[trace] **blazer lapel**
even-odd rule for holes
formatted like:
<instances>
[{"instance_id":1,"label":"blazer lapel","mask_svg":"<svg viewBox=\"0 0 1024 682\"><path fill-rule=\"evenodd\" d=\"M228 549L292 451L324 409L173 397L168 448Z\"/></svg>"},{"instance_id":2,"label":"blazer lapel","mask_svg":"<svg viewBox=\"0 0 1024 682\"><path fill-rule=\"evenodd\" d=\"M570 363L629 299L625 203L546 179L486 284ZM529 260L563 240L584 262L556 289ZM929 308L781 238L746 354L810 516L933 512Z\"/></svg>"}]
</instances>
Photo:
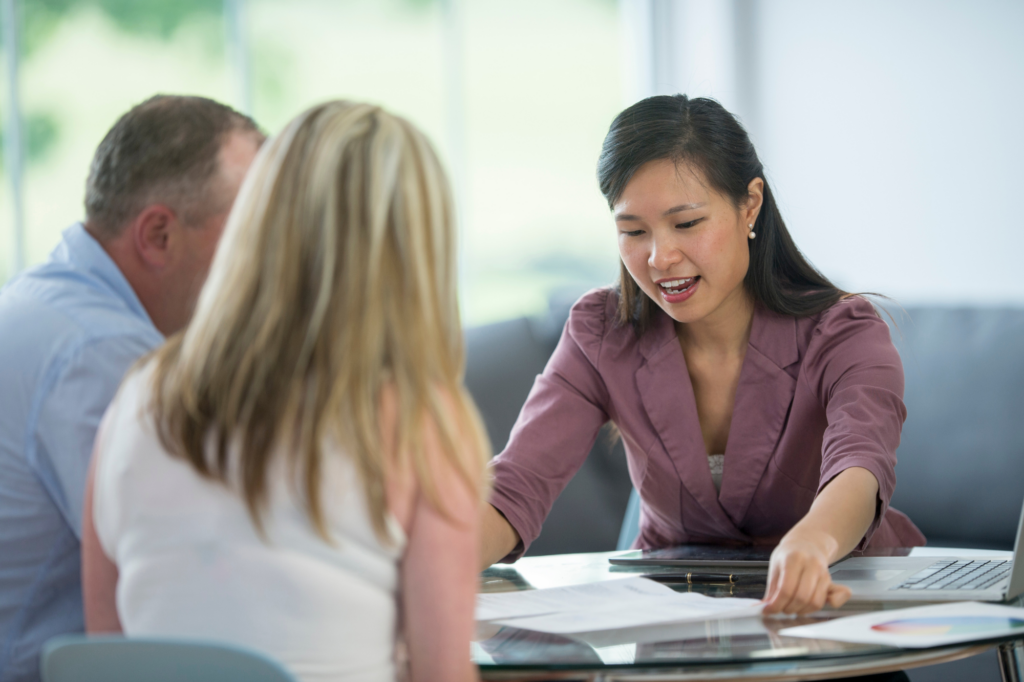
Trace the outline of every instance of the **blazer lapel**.
<instances>
[{"instance_id":1,"label":"blazer lapel","mask_svg":"<svg viewBox=\"0 0 1024 682\"><path fill-rule=\"evenodd\" d=\"M725 455L722 486L719 502L732 523L738 525L744 518L785 425L796 389L796 379L784 369L799 361L795 319L770 312L758 306L753 319L750 340L740 377Z\"/></svg>"},{"instance_id":2,"label":"blazer lapel","mask_svg":"<svg viewBox=\"0 0 1024 682\"><path fill-rule=\"evenodd\" d=\"M723 510L711 477L693 391L684 357L671 320L667 315L660 314L654 327L648 330L640 340L639 347L646 360L636 372L637 386L646 412L669 458L673 464L683 487L705 512L704 518L682 517L684 501L680 499L680 518L688 534L709 537L730 538L740 541L747 539Z\"/></svg>"}]
</instances>

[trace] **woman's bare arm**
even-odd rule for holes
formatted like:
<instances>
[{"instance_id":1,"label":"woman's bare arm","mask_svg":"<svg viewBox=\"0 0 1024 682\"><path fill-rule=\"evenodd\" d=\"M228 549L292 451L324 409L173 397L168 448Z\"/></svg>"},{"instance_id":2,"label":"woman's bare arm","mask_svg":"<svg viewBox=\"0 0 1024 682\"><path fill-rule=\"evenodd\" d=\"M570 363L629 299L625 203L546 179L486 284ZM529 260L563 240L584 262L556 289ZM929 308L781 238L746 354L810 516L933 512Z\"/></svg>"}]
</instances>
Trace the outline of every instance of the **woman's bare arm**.
<instances>
[{"instance_id":1,"label":"woman's bare arm","mask_svg":"<svg viewBox=\"0 0 1024 682\"><path fill-rule=\"evenodd\" d=\"M484 504L482 509L481 528L481 549L480 566L481 570L485 569L510 553L521 542L518 534L505 517L490 504Z\"/></svg>"},{"instance_id":2,"label":"woman's bare arm","mask_svg":"<svg viewBox=\"0 0 1024 682\"><path fill-rule=\"evenodd\" d=\"M475 631L474 611L479 578L477 564L480 554L480 500L478 488L471 488L443 456L437 432L428 425L424 444L436 485L439 499L443 502L444 514L429 502L421 490L414 494L408 519L408 543L401 568L402 600L411 682L449 681L454 682L475 682L480 678L469 657L469 643ZM473 465L474 473L480 474L478 465Z\"/></svg>"},{"instance_id":3,"label":"woman's bare arm","mask_svg":"<svg viewBox=\"0 0 1024 682\"><path fill-rule=\"evenodd\" d=\"M93 518L93 506L94 484L98 459L98 448L94 449L86 484L82 522L82 577L83 601L86 633L118 633L123 631L116 609L116 589L118 578L118 569L112 560L105 554L98 537ZM97 433L97 443L101 439Z\"/></svg>"},{"instance_id":4,"label":"woman's bare arm","mask_svg":"<svg viewBox=\"0 0 1024 682\"><path fill-rule=\"evenodd\" d=\"M850 598L850 588L833 583L828 569L829 565L852 550L864 536L875 517L879 487L875 476L865 468L853 467L840 472L818 495L807 514L783 538L772 554L765 600L765 613L779 612L805 614L819 610L827 603L835 607L840 606Z\"/></svg>"}]
</instances>

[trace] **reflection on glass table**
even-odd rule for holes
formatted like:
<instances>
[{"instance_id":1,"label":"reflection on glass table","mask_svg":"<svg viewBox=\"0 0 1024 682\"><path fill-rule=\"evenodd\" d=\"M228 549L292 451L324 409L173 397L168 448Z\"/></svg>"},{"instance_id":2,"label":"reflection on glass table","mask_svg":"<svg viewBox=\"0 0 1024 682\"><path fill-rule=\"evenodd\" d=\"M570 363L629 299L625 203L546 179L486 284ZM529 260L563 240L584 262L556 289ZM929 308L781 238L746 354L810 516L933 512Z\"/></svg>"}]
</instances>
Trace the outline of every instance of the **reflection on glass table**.
<instances>
[{"instance_id":1,"label":"reflection on glass table","mask_svg":"<svg viewBox=\"0 0 1024 682\"><path fill-rule=\"evenodd\" d=\"M999 642L911 651L884 646L792 638L777 633L785 628L887 606L858 605L804 617L745 618L629 628L568 635L553 635L489 623L479 623L471 652L484 680L614 680L778 679L824 679L897 670L944 662L974 655ZM614 579L630 575L678 570L670 568L613 566L607 561L616 552L523 558L514 565L494 565L481 574L481 592L488 593L559 587ZM763 584L736 585L673 585L674 589L718 596L760 598L765 590ZM1007 667L1019 642L1005 642L1004 679L1017 679Z\"/></svg>"}]
</instances>

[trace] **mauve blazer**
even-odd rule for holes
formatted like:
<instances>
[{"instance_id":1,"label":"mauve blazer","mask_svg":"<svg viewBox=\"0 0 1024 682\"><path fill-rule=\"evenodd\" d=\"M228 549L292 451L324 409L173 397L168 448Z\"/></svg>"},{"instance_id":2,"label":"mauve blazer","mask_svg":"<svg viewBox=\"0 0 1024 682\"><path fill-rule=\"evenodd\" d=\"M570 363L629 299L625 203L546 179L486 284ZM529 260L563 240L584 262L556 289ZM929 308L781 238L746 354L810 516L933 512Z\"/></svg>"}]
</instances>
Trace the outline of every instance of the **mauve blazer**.
<instances>
[{"instance_id":1,"label":"mauve blazer","mask_svg":"<svg viewBox=\"0 0 1024 682\"><path fill-rule=\"evenodd\" d=\"M687 367L671 318L658 309L653 326L642 336L616 322L617 295L613 289L597 289L583 296L574 306L555 352L532 388L504 451L492 461L494 485L490 501L518 532L523 541L504 561L516 560L539 534L543 522L558 495L583 463L604 423L615 422L624 440L630 476L642 499L640 533L634 547L655 548L691 543L774 544L807 513L817 493L837 474L849 467L862 467L873 473L879 484L877 513L860 547L914 546L924 544L925 538L906 516L888 506L895 487L895 454L905 416L903 367L886 325L867 300L853 296L814 316L800 319L755 309L748 349L742 366L726 450L720 495L714 488Z\"/></svg>"}]
</instances>

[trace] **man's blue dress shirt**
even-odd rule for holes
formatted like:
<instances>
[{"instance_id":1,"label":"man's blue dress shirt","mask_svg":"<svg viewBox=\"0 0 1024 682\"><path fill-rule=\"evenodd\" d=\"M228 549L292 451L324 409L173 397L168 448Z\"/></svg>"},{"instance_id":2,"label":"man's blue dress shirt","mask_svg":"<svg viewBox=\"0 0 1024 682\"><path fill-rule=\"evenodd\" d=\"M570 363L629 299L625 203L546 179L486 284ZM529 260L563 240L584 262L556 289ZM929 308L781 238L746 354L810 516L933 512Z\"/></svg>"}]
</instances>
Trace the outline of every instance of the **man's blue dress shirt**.
<instances>
[{"instance_id":1,"label":"man's blue dress shirt","mask_svg":"<svg viewBox=\"0 0 1024 682\"><path fill-rule=\"evenodd\" d=\"M96 430L127 369L141 356L164 341L119 268L80 223L64 231L62 240L45 263L19 274L0 291L0 682L39 680L39 648L53 635L84 630L80 580L80 540L84 486Z\"/></svg>"}]
</instances>

